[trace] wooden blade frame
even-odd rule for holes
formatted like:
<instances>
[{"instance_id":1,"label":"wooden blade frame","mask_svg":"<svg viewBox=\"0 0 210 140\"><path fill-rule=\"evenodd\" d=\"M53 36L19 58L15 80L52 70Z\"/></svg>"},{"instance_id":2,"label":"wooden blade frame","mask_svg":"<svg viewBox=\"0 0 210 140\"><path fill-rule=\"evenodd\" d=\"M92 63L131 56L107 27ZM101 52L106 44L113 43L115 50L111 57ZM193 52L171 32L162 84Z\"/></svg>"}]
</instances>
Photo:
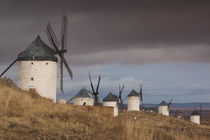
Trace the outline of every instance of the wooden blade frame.
<instances>
[{"instance_id":1,"label":"wooden blade frame","mask_svg":"<svg viewBox=\"0 0 210 140\"><path fill-rule=\"evenodd\" d=\"M89 74L89 81L90 79L91 87L94 94L95 92L92 81L90 73Z\"/></svg>"},{"instance_id":2,"label":"wooden blade frame","mask_svg":"<svg viewBox=\"0 0 210 140\"><path fill-rule=\"evenodd\" d=\"M2 72L0 76L1 78L14 64L16 63L17 59L15 60Z\"/></svg>"},{"instance_id":3,"label":"wooden blade frame","mask_svg":"<svg viewBox=\"0 0 210 140\"><path fill-rule=\"evenodd\" d=\"M61 41L61 50L65 52L67 51L67 36L68 24L68 20L65 14L64 14L62 19L61 28L61 39L60 37Z\"/></svg>"},{"instance_id":4,"label":"wooden blade frame","mask_svg":"<svg viewBox=\"0 0 210 140\"><path fill-rule=\"evenodd\" d=\"M74 97L73 97L66 102L69 103L70 103L73 98L74 100Z\"/></svg>"},{"instance_id":5,"label":"wooden blade frame","mask_svg":"<svg viewBox=\"0 0 210 140\"><path fill-rule=\"evenodd\" d=\"M64 64L71 78L72 79L73 79L73 75L72 71L69 66L65 58L61 52L58 48L59 43L58 42L54 32L53 31L52 26L51 28L50 22L47 27L47 31L46 31L48 36L49 42L51 42L52 45L58 55L60 56L61 62L62 63L60 67L61 67L61 80L60 84L61 86L60 88L63 94L63 66L62 66L64 62Z\"/></svg>"},{"instance_id":6,"label":"wooden blade frame","mask_svg":"<svg viewBox=\"0 0 210 140\"><path fill-rule=\"evenodd\" d=\"M99 75L97 88L96 89L97 94L98 92L99 86L100 84L101 76Z\"/></svg>"},{"instance_id":7,"label":"wooden blade frame","mask_svg":"<svg viewBox=\"0 0 210 140\"><path fill-rule=\"evenodd\" d=\"M50 39L52 43L52 45L54 48L56 52L60 57L66 67L67 70L71 78L72 79L73 79L73 75L72 71L69 66L65 58L59 50L56 44L53 39L52 35L49 30L51 29L47 28L47 32L49 33Z\"/></svg>"},{"instance_id":8,"label":"wooden blade frame","mask_svg":"<svg viewBox=\"0 0 210 140\"><path fill-rule=\"evenodd\" d=\"M120 104L123 104L122 95L123 90L124 88L124 84L121 89L120 83L119 85L119 90L118 103L120 102Z\"/></svg>"},{"instance_id":9,"label":"wooden blade frame","mask_svg":"<svg viewBox=\"0 0 210 140\"><path fill-rule=\"evenodd\" d=\"M142 83L140 86L140 99L143 104L143 96L142 87Z\"/></svg>"},{"instance_id":10,"label":"wooden blade frame","mask_svg":"<svg viewBox=\"0 0 210 140\"><path fill-rule=\"evenodd\" d=\"M60 61L60 89L62 93L64 92L63 89L63 62L61 58Z\"/></svg>"}]
</instances>

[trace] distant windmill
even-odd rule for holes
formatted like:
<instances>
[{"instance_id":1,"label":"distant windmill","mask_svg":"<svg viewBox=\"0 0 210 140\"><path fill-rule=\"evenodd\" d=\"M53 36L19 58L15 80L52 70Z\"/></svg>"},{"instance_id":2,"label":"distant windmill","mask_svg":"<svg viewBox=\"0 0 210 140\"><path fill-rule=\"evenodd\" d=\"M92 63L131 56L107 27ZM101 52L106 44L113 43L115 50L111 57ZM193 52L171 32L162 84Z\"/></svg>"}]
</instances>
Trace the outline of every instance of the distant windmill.
<instances>
[{"instance_id":1,"label":"distant windmill","mask_svg":"<svg viewBox=\"0 0 210 140\"><path fill-rule=\"evenodd\" d=\"M124 89L124 85L123 84L122 89L119 83L119 92L118 101L117 99L118 104L122 105L123 103L122 97L122 93Z\"/></svg>"},{"instance_id":2,"label":"distant windmill","mask_svg":"<svg viewBox=\"0 0 210 140\"><path fill-rule=\"evenodd\" d=\"M67 32L68 24L68 20L65 14L64 14L62 19L61 30L60 43L58 40L54 32L50 23L48 23L46 31L48 38L49 42L53 47L58 55L59 55L60 59L60 89L62 93L64 92L63 89L63 62L71 78L72 79L73 79L73 75L72 71L69 66L64 56L64 52L65 54L67 51ZM60 49L59 50L59 45L61 45Z\"/></svg>"},{"instance_id":3,"label":"distant windmill","mask_svg":"<svg viewBox=\"0 0 210 140\"><path fill-rule=\"evenodd\" d=\"M101 78L100 74L98 78L98 83L96 89L96 91L94 88L91 77L90 72L89 74L89 78L91 85L92 91L95 98L95 105L99 105L99 100L98 96L99 92L98 92Z\"/></svg>"}]
</instances>

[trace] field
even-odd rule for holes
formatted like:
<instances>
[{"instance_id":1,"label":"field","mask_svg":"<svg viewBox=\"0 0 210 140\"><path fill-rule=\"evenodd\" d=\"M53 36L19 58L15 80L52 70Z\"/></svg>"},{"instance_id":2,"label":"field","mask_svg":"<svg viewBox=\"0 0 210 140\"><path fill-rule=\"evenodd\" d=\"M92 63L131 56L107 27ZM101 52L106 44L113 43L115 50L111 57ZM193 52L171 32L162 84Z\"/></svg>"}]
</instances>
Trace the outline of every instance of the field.
<instances>
[{"instance_id":1,"label":"field","mask_svg":"<svg viewBox=\"0 0 210 140\"><path fill-rule=\"evenodd\" d=\"M24 140L29 139L51 139L49 140L58 139L62 140L69 139L97 139L104 140L102 139L125 140L165 140L207 140L210 135L210 125L197 125L185 120L179 119L175 117L170 117L159 115L155 113L143 111L139 112L130 112L124 111L119 113L119 116L115 118L110 115L110 109L107 107L107 112L102 109L96 109L93 107L77 106L61 104L56 104L47 99L41 97L35 93L23 91L17 87L11 80L5 79L0 80L0 132L0 139L5 139L9 140L22 139Z\"/></svg>"}]
</instances>

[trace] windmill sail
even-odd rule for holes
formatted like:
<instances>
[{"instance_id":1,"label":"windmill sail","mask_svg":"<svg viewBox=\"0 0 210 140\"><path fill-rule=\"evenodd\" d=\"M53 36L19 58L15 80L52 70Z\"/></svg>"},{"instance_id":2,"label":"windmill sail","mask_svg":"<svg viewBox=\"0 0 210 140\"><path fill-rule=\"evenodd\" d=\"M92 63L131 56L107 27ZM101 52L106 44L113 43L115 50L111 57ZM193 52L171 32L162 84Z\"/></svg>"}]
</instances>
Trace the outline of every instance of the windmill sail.
<instances>
[{"instance_id":1,"label":"windmill sail","mask_svg":"<svg viewBox=\"0 0 210 140\"><path fill-rule=\"evenodd\" d=\"M143 104L143 95L142 88L142 84L140 87L140 99Z\"/></svg>"},{"instance_id":2,"label":"windmill sail","mask_svg":"<svg viewBox=\"0 0 210 140\"><path fill-rule=\"evenodd\" d=\"M94 88L91 77L90 72L89 74L89 78L91 85L91 87L93 94L95 98L95 105L98 105L99 104L99 100L98 98L99 90L98 92L100 83L101 77L99 74L98 82L96 90Z\"/></svg>"},{"instance_id":3,"label":"windmill sail","mask_svg":"<svg viewBox=\"0 0 210 140\"><path fill-rule=\"evenodd\" d=\"M68 25L68 21L66 15L63 15L61 27L61 50L63 51L67 51L67 35Z\"/></svg>"},{"instance_id":4,"label":"windmill sail","mask_svg":"<svg viewBox=\"0 0 210 140\"><path fill-rule=\"evenodd\" d=\"M66 16L64 14L63 16L61 26L61 35L60 40L61 38L60 43L58 40L55 34L55 32L54 32L50 23L48 23L46 32L47 34L48 39L51 45L59 56L60 58L60 89L63 94L63 66L64 64L72 80L73 78L73 74L71 69L66 60L64 56L65 51L66 53L67 39L67 34L68 20ZM59 51L59 45L61 45L61 49Z\"/></svg>"},{"instance_id":5,"label":"windmill sail","mask_svg":"<svg viewBox=\"0 0 210 140\"><path fill-rule=\"evenodd\" d=\"M119 85L119 94L117 102L121 104L122 105L123 104L122 95L123 90L124 88L124 84L121 89L120 83Z\"/></svg>"},{"instance_id":6,"label":"windmill sail","mask_svg":"<svg viewBox=\"0 0 210 140\"><path fill-rule=\"evenodd\" d=\"M1 78L14 64L16 63L17 59L15 60L2 72L0 76Z\"/></svg>"}]
</instances>

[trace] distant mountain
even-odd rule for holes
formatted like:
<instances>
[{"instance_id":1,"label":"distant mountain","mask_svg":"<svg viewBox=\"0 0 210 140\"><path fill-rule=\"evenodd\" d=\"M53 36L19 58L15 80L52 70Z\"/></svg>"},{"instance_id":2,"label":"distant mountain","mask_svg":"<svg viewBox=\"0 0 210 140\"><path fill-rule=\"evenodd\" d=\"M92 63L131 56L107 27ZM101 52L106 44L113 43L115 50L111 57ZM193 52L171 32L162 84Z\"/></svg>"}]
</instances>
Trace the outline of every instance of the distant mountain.
<instances>
[{"instance_id":1,"label":"distant mountain","mask_svg":"<svg viewBox=\"0 0 210 140\"><path fill-rule=\"evenodd\" d=\"M173 108L200 108L200 104L202 104L202 108L210 108L210 103L172 103L170 107ZM144 106L150 107L154 107L159 105L157 104L144 104Z\"/></svg>"}]
</instances>

